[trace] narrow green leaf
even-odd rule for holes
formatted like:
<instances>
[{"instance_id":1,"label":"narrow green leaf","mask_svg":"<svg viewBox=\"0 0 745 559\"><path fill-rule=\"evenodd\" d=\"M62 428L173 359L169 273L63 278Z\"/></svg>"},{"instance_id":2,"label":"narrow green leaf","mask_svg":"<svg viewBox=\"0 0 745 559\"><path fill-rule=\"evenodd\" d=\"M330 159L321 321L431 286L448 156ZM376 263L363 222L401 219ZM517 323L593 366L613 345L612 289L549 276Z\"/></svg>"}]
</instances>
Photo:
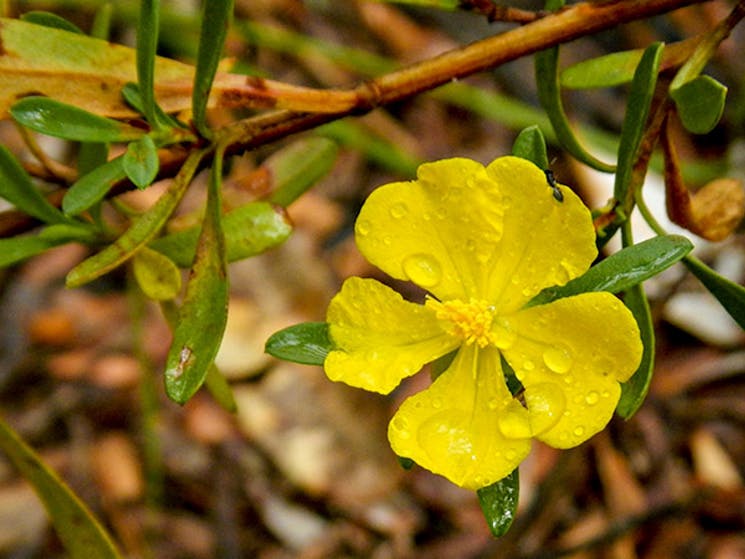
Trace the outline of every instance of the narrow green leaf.
<instances>
[{"instance_id":1,"label":"narrow green leaf","mask_svg":"<svg viewBox=\"0 0 745 559\"><path fill-rule=\"evenodd\" d=\"M564 87L574 89L583 89L611 87L631 82L644 52L641 48L633 50L612 53L583 61L564 69L561 73L560 83Z\"/></svg>"},{"instance_id":2,"label":"narrow green leaf","mask_svg":"<svg viewBox=\"0 0 745 559\"><path fill-rule=\"evenodd\" d=\"M44 504L60 539L71 559L88 559L92 557L99 559L122 559L109 536L90 511L55 473L45 465L37 454L19 438L17 434L2 420L0 420L0 446L23 476L31 485Z\"/></svg>"},{"instance_id":3,"label":"narrow green leaf","mask_svg":"<svg viewBox=\"0 0 745 559\"><path fill-rule=\"evenodd\" d=\"M138 140L129 144L122 160L122 166L127 176L137 187L141 189L145 188L151 184L157 175L159 168L159 160L155 144L150 136L144 136Z\"/></svg>"},{"instance_id":4,"label":"narrow green leaf","mask_svg":"<svg viewBox=\"0 0 745 559\"><path fill-rule=\"evenodd\" d=\"M86 243L96 241L98 234L92 227L87 224L81 223L63 223L50 225L42 229L39 233L39 238L60 243L76 241Z\"/></svg>"},{"instance_id":5,"label":"narrow green leaf","mask_svg":"<svg viewBox=\"0 0 745 559\"><path fill-rule=\"evenodd\" d=\"M600 160L590 154L577 138L565 113L562 102L558 74L558 47L553 47L534 54L534 64L537 89L539 99L549 118L560 145L578 160L595 169L605 172L613 172L615 167ZM564 5L563 0L546 0L546 10L556 10Z\"/></svg>"},{"instance_id":6,"label":"narrow green leaf","mask_svg":"<svg viewBox=\"0 0 745 559\"><path fill-rule=\"evenodd\" d=\"M623 203L627 216L632 208L629 204L633 202L633 198L627 194L636 157L643 134L653 97L659 71L659 67L664 47L662 43L654 43L645 50L634 74L629 94L627 109L621 131L614 188L614 198Z\"/></svg>"},{"instance_id":7,"label":"narrow green leaf","mask_svg":"<svg viewBox=\"0 0 745 559\"><path fill-rule=\"evenodd\" d=\"M103 165L108 162L109 148L107 143L84 142L80 144L78 151L77 164L78 176L81 177Z\"/></svg>"},{"instance_id":8,"label":"narrow green leaf","mask_svg":"<svg viewBox=\"0 0 745 559\"><path fill-rule=\"evenodd\" d=\"M180 293L182 281L181 273L172 260L159 252L143 246L135 255L132 263L134 276L144 294L151 299L159 301L173 299Z\"/></svg>"},{"instance_id":9,"label":"narrow green leaf","mask_svg":"<svg viewBox=\"0 0 745 559\"><path fill-rule=\"evenodd\" d=\"M66 217L45 198L34 185L30 176L6 147L0 144L0 196L20 210L42 221L49 223L57 223L66 221Z\"/></svg>"},{"instance_id":10,"label":"narrow green leaf","mask_svg":"<svg viewBox=\"0 0 745 559\"><path fill-rule=\"evenodd\" d=\"M516 468L511 474L501 480L496 482L477 491L479 503L493 537L500 537L508 531L514 520L516 514L519 498L519 472Z\"/></svg>"},{"instance_id":11,"label":"narrow green leaf","mask_svg":"<svg viewBox=\"0 0 745 559\"><path fill-rule=\"evenodd\" d=\"M38 235L22 235L20 236L0 239L0 268L4 268L12 265L42 253L51 248L65 243L65 240L44 238Z\"/></svg>"},{"instance_id":12,"label":"narrow green leaf","mask_svg":"<svg viewBox=\"0 0 745 559\"><path fill-rule=\"evenodd\" d=\"M269 201L285 208L329 172L335 162L338 151L336 143L326 138L318 137L309 137L297 141L269 157L262 165L269 173L272 181L276 188Z\"/></svg>"},{"instance_id":13,"label":"narrow green leaf","mask_svg":"<svg viewBox=\"0 0 745 559\"><path fill-rule=\"evenodd\" d=\"M121 93L126 103L141 114L145 115L144 101L140 92L140 88L137 83L129 82L122 87ZM174 128L179 127L184 128L185 126L174 117L165 113L161 107L156 102L155 106L156 120L160 123L165 126Z\"/></svg>"},{"instance_id":14,"label":"narrow green leaf","mask_svg":"<svg viewBox=\"0 0 745 559\"><path fill-rule=\"evenodd\" d=\"M126 142L140 138L145 134L145 130L108 118L99 116L74 106L47 97L31 96L24 98L12 105L9 111L13 118L20 124L30 129L40 133L69 140L87 142Z\"/></svg>"},{"instance_id":15,"label":"narrow green leaf","mask_svg":"<svg viewBox=\"0 0 745 559\"><path fill-rule=\"evenodd\" d=\"M745 287L735 283L720 275L696 258L690 256L683 260L685 265L722 305L732 317L740 326L741 328L745 329Z\"/></svg>"},{"instance_id":16,"label":"narrow green leaf","mask_svg":"<svg viewBox=\"0 0 745 559\"><path fill-rule=\"evenodd\" d=\"M149 210L138 217L126 232L119 237L115 242L79 264L68 273L65 284L69 287L77 287L93 280L103 275L125 262L156 235L176 208L187 189L190 182L202 158L206 155L206 150L191 153L169 188Z\"/></svg>"},{"instance_id":17,"label":"narrow green leaf","mask_svg":"<svg viewBox=\"0 0 745 559\"><path fill-rule=\"evenodd\" d=\"M241 260L261 253L284 242L290 235L292 228L285 213L266 202L253 202L232 210L223 217L223 226L226 248L226 259L230 262ZM153 241L150 246L166 255L181 267L190 267L193 261L199 236L199 228L192 228L169 234Z\"/></svg>"},{"instance_id":18,"label":"narrow green leaf","mask_svg":"<svg viewBox=\"0 0 745 559\"><path fill-rule=\"evenodd\" d=\"M590 268L586 273L562 286L546 288L537 295L529 302L528 306L542 305L557 299L571 296L586 292L603 291L614 293L620 293L658 274L683 258L693 249L692 243L685 237L673 235L655 237L624 249L606 258Z\"/></svg>"},{"instance_id":19,"label":"narrow green leaf","mask_svg":"<svg viewBox=\"0 0 745 559\"><path fill-rule=\"evenodd\" d=\"M113 10L113 5L109 2L105 2L99 6L95 11L93 21L91 25L90 36L99 39L108 40L110 36L111 22Z\"/></svg>"},{"instance_id":20,"label":"narrow green leaf","mask_svg":"<svg viewBox=\"0 0 745 559\"><path fill-rule=\"evenodd\" d=\"M81 29L71 22L54 13L43 11L38 11L34 11L26 12L20 16L20 19L29 23L62 30L78 34L84 34Z\"/></svg>"},{"instance_id":21,"label":"narrow green leaf","mask_svg":"<svg viewBox=\"0 0 745 559\"><path fill-rule=\"evenodd\" d=\"M710 76L700 75L675 89L671 89L670 95L674 101L682 123L687 130L695 134L706 134L715 128L723 113L728 88Z\"/></svg>"},{"instance_id":22,"label":"narrow green leaf","mask_svg":"<svg viewBox=\"0 0 745 559\"><path fill-rule=\"evenodd\" d=\"M329 336L328 324L324 322L308 322L294 325L274 333L267 341L265 345L266 353L283 360L304 364L322 366L327 354L335 347Z\"/></svg>"},{"instance_id":23,"label":"narrow green leaf","mask_svg":"<svg viewBox=\"0 0 745 559\"><path fill-rule=\"evenodd\" d=\"M203 383L213 362L223 336L227 320L228 290L227 265L221 219L222 154L219 150L215 157L208 187L208 199L194 263L166 362L165 381L167 395L176 402L182 404L189 400Z\"/></svg>"},{"instance_id":24,"label":"narrow green leaf","mask_svg":"<svg viewBox=\"0 0 745 559\"><path fill-rule=\"evenodd\" d=\"M65 214L70 216L80 214L102 200L114 183L125 178L126 174L123 165L123 156L120 156L96 168L81 177L69 188L62 201L62 208Z\"/></svg>"},{"instance_id":25,"label":"narrow green leaf","mask_svg":"<svg viewBox=\"0 0 745 559\"><path fill-rule=\"evenodd\" d=\"M545 137L538 126L534 125L523 129L518 135L513 145L512 151L513 155L529 160L542 169L548 169L549 165Z\"/></svg>"},{"instance_id":26,"label":"narrow green leaf","mask_svg":"<svg viewBox=\"0 0 745 559\"><path fill-rule=\"evenodd\" d=\"M155 128L160 128L160 122L157 115L154 88L154 74L159 28L159 0L141 0L137 28L136 64L139 88L142 98L142 111L149 123Z\"/></svg>"},{"instance_id":27,"label":"narrow green leaf","mask_svg":"<svg viewBox=\"0 0 745 559\"><path fill-rule=\"evenodd\" d=\"M650 309L646 295L640 283L627 290L624 297L625 304L630 309L636 320L640 330L643 352L641 362L637 370L628 381L622 384L622 392L616 411L621 417L628 419L635 414L643 402L647 394L654 370L655 350L655 333Z\"/></svg>"},{"instance_id":28,"label":"narrow green leaf","mask_svg":"<svg viewBox=\"0 0 745 559\"><path fill-rule=\"evenodd\" d=\"M233 11L233 0L207 0L203 1L199 45L192 99L192 107L194 126L205 137L211 136L206 121L206 110L209 94L216 72L232 17Z\"/></svg>"},{"instance_id":29,"label":"narrow green leaf","mask_svg":"<svg viewBox=\"0 0 745 559\"><path fill-rule=\"evenodd\" d=\"M231 413L237 412L237 406L232 389L228 381L220 372L214 364L208 368L207 375L205 379L205 385L213 397L223 409Z\"/></svg>"}]
</instances>

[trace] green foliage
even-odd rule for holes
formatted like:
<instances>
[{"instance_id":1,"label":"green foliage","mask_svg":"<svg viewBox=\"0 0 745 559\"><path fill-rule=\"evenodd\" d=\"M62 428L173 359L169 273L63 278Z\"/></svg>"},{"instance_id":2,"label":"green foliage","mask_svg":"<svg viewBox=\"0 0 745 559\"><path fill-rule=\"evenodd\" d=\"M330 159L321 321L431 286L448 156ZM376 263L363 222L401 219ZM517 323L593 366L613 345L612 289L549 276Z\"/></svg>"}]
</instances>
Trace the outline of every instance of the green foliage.
<instances>
[{"instance_id":1,"label":"green foliage","mask_svg":"<svg viewBox=\"0 0 745 559\"><path fill-rule=\"evenodd\" d=\"M146 131L109 118L101 117L79 108L50 98L32 96L20 100L11 107L10 112L14 119L20 124L30 129L47 135L75 141L88 142L125 142L137 139L144 135Z\"/></svg>"},{"instance_id":2,"label":"green foliage","mask_svg":"<svg viewBox=\"0 0 745 559\"><path fill-rule=\"evenodd\" d=\"M693 248L693 244L685 237L673 235L655 237L646 241L625 248L600 261L589 269L586 273L562 286L545 288L527 304L531 306L545 304L560 298L573 296L583 292L606 291L613 293L620 293L660 273L686 256Z\"/></svg>"},{"instance_id":3,"label":"green foliage","mask_svg":"<svg viewBox=\"0 0 745 559\"><path fill-rule=\"evenodd\" d=\"M613 172L615 167L600 160L588 152L578 139L575 134L564 110L561 98L558 73L558 61L559 51L558 47L553 47L537 53L534 58L535 77L539 98L542 106L545 110L558 140L562 147L573 156L583 163L598 170L606 172ZM561 8L564 4L563 0L546 0L546 10L553 10Z\"/></svg>"},{"instance_id":4,"label":"green foliage","mask_svg":"<svg viewBox=\"0 0 745 559\"><path fill-rule=\"evenodd\" d=\"M334 347L329 335L328 324L324 322L309 322L291 326L275 333L266 341L265 351L269 354L280 359L310 365L322 365L327 355Z\"/></svg>"},{"instance_id":5,"label":"green foliage","mask_svg":"<svg viewBox=\"0 0 745 559\"><path fill-rule=\"evenodd\" d=\"M709 76L701 75L687 82L675 89L671 89L671 96L674 101L681 120L687 130L696 134L705 134L714 129L723 114L727 91L727 87Z\"/></svg>"},{"instance_id":6,"label":"green foliage","mask_svg":"<svg viewBox=\"0 0 745 559\"><path fill-rule=\"evenodd\" d=\"M128 178L139 188L144 188L150 185L156 177L159 167L159 161L157 151L155 144L150 136L146 136L129 144L122 160L122 167Z\"/></svg>"},{"instance_id":7,"label":"green foliage","mask_svg":"<svg viewBox=\"0 0 745 559\"><path fill-rule=\"evenodd\" d=\"M494 483L477 491L479 503L493 537L500 537L508 531L515 518L519 500L519 474L517 469L501 480Z\"/></svg>"},{"instance_id":8,"label":"green foliage","mask_svg":"<svg viewBox=\"0 0 745 559\"><path fill-rule=\"evenodd\" d=\"M171 399L181 404L185 403L202 385L218 351L227 320L228 290L227 265L225 253L225 242L222 227L221 196L222 176L221 153L218 153L210 176L207 205L196 250L195 259L185 296L174 331L172 344L167 359L165 373L166 392Z\"/></svg>"},{"instance_id":9,"label":"green foliage","mask_svg":"<svg viewBox=\"0 0 745 559\"><path fill-rule=\"evenodd\" d=\"M42 221L49 223L57 223L66 221L65 217L52 205L46 199L34 185L29 175L5 146L0 145L0 196L20 210Z\"/></svg>"},{"instance_id":10,"label":"green foliage","mask_svg":"<svg viewBox=\"0 0 745 559\"><path fill-rule=\"evenodd\" d=\"M67 216L74 216L82 213L101 201L114 183L125 178L126 174L123 163L122 155L95 168L83 176L70 186L62 201L62 209Z\"/></svg>"},{"instance_id":11,"label":"green foliage","mask_svg":"<svg viewBox=\"0 0 745 559\"><path fill-rule=\"evenodd\" d=\"M617 52L589 59L576 64L565 69L561 72L560 83L563 87L574 89L585 89L611 87L627 83L631 81L644 53L642 48L629 51Z\"/></svg>"},{"instance_id":12,"label":"green foliage","mask_svg":"<svg viewBox=\"0 0 745 559\"><path fill-rule=\"evenodd\" d=\"M121 559L120 555L106 532L90 511L52 470L48 468L36 453L18 437L18 435L0 418L0 447L31 485L44 504L60 539L71 559L87 559L91 557L102 559Z\"/></svg>"},{"instance_id":13,"label":"green foliage","mask_svg":"<svg viewBox=\"0 0 745 559\"><path fill-rule=\"evenodd\" d=\"M210 92L224 44L233 15L233 0L207 0L203 2L197 66L194 81L192 101L192 108L194 125L203 136L210 137L206 121L206 109Z\"/></svg>"}]
</instances>

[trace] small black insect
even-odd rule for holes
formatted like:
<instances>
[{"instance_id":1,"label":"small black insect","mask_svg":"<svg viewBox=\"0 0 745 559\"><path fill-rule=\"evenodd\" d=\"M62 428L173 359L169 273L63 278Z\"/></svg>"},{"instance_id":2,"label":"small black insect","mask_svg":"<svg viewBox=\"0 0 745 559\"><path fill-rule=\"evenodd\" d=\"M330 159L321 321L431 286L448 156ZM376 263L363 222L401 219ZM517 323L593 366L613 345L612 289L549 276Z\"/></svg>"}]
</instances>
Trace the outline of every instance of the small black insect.
<instances>
[{"instance_id":1,"label":"small black insect","mask_svg":"<svg viewBox=\"0 0 745 559\"><path fill-rule=\"evenodd\" d=\"M544 172L546 176L547 183L552 190L553 196L558 202L563 202L564 198L563 194L560 189L556 181L553 171L549 169L545 169Z\"/></svg>"}]
</instances>

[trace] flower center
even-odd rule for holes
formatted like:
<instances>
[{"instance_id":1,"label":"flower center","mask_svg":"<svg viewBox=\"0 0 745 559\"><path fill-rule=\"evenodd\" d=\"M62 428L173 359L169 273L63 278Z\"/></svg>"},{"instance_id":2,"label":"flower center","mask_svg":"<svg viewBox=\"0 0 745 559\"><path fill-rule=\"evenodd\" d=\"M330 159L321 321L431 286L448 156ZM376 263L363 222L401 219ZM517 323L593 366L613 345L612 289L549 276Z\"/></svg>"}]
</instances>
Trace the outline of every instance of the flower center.
<instances>
[{"instance_id":1,"label":"flower center","mask_svg":"<svg viewBox=\"0 0 745 559\"><path fill-rule=\"evenodd\" d=\"M441 302L428 297L424 305L431 308L435 311L437 319L447 323L446 329L448 333L464 340L467 345L476 344L481 348L496 343L491 329L495 308L486 301L471 298L467 303L457 299L451 301Z\"/></svg>"}]
</instances>

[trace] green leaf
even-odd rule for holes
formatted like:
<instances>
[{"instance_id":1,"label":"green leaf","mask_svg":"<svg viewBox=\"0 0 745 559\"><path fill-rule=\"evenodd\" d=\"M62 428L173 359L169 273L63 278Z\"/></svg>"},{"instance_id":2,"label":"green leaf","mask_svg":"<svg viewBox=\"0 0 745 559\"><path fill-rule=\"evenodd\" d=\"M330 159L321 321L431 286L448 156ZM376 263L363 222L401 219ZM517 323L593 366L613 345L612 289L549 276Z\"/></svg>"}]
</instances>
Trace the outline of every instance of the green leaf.
<instances>
[{"instance_id":1,"label":"green leaf","mask_svg":"<svg viewBox=\"0 0 745 559\"><path fill-rule=\"evenodd\" d=\"M545 137L538 126L534 125L523 129L518 135L513 145L512 151L513 155L529 160L542 169L548 169L549 165Z\"/></svg>"},{"instance_id":2,"label":"green leaf","mask_svg":"<svg viewBox=\"0 0 745 559\"><path fill-rule=\"evenodd\" d=\"M645 50L633 77L627 104L627 109L621 131L614 188L614 198L624 204L627 216L632 208L629 204L633 203L633 197L628 195L628 190L636 157L644 131L655 89L663 48L663 43L654 43Z\"/></svg>"},{"instance_id":3,"label":"green leaf","mask_svg":"<svg viewBox=\"0 0 745 559\"><path fill-rule=\"evenodd\" d=\"M50 239L37 235L23 235L10 238L4 238L0 239L0 268L4 268L22 261L42 253L50 248L63 244L68 241L57 239Z\"/></svg>"},{"instance_id":4,"label":"green leaf","mask_svg":"<svg viewBox=\"0 0 745 559\"><path fill-rule=\"evenodd\" d=\"M696 258L690 256L683 260L687 267L724 307L741 328L745 329L745 287L735 283L720 275Z\"/></svg>"},{"instance_id":5,"label":"green leaf","mask_svg":"<svg viewBox=\"0 0 745 559\"><path fill-rule=\"evenodd\" d=\"M9 112L18 123L30 129L40 133L69 140L87 142L125 142L137 139L144 135L146 131L112 119L99 116L74 106L46 97L32 96L24 98L12 105Z\"/></svg>"},{"instance_id":6,"label":"green leaf","mask_svg":"<svg viewBox=\"0 0 745 559\"><path fill-rule=\"evenodd\" d=\"M141 0L137 28L136 64L139 87L142 101L142 111L146 118L153 128L161 128L161 123L156 107L154 87L154 79L155 63L159 29L159 0Z\"/></svg>"},{"instance_id":7,"label":"green leaf","mask_svg":"<svg viewBox=\"0 0 745 559\"><path fill-rule=\"evenodd\" d=\"M564 87L574 89L583 89L612 87L632 81L634 73L640 62L644 51L640 49L618 52L586 60L564 69L561 73L560 83Z\"/></svg>"},{"instance_id":8,"label":"green leaf","mask_svg":"<svg viewBox=\"0 0 745 559\"><path fill-rule=\"evenodd\" d=\"M269 201L285 208L330 171L336 159L338 151L336 143L326 138L318 137L309 137L297 141L270 156L261 166L268 171L275 188Z\"/></svg>"},{"instance_id":9,"label":"green leaf","mask_svg":"<svg viewBox=\"0 0 745 559\"><path fill-rule=\"evenodd\" d=\"M268 339L265 345L266 353L283 360L309 365L315 365L322 366L327 354L335 347L329 336L329 325L324 322L307 322L291 326L275 333Z\"/></svg>"},{"instance_id":10,"label":"green leaf","mask_svg":"<svg viewBox=\"0 0 745 559\"><path fill-rule=\"evenodd\" d=\"M654 370L655 348L655 333L650 309L646 295L641 284L632 287L625 293L624 302L631 311L635 318L639 327L643 346L643 353L639 367L629 380L621 385L622 391L616 410L621 417L628 419L635 414L643 402L647 394Z\"/></svg>"},{"instance_id":11,"label":"green leaf","mask_svg":"<svg viewBox=\"0 0 745 559\"><path fill-rule=\"evenodd\" d=\"M508 531L514 520L517 509L519 497L519 473L517 467L511 474L497 482L482 488L477 491L479 503L490 530L494 537L500 537Z\"/></svg>"},{"instance_id":12,"label":"green leaf","mask_svg":"<svg viewBox=\"0 0 745 559\"><path fill-rule=\"evenodd\" d=\"M222 154L219 150L215 157L209 183L207 205L194 263L166 362L165 380L167 396L176 402L182 404L189 400L203 383L218 351L224 332L227 320L228 290L227 265L221 219Z\"/></svg>"},{"instance_id":13,"label":"green leaf","mask_svg":"<svg viewBox=\"0 0 745 559\"><path fill-rule=\"evenodd\" d=\"M141 189L150 185L157 175L159 168L159 160L155 144L150 136L145 136L140 139L129 144L122 160L122 166L127 176L137 187Z\"/></svg>"},{"instance_id":14,"label":"green leaf","mask_svg":"<svg viewBox=\"0 0 745 559\"><path fill-rule=\"evenodd\" d=\"M66 221L66 217L45 198L34 185L30 176L6 147L0 144L0 196L20 210L31 216L48 223L57 223Z\"/></svg>"},{"instance_id":15,"label":"green leaf","mask_svg":"<svg viewBox=\"0 0 745 559\"><path fill-rule=\"evenodd\" d=\"M228 381L220 372L214 364L208 368L207 375L205 379L205 385L213 397L223 409L231 413L237 412L237 406L232 389Z\"/></svg>"},{"instance_id":16,"label":"green leaf","mask_svg":"<svg viewBox=\"0 0 745 559\"><path fill-rule=\"evenodd\" d=\"M180 293L182 281L181 273L176 265L166 256L147 247L142 247L135 255L133 259L133 274L144 294L151 299L159 301L173 299Z\"/></svg>"},{"instance_id":17,"label":"green leaf","mask_svg":"<svg viewBox=\"0 0 745 559\"><path fill-rule=\"evenodd\" d=\"M123 165L123 156L120 156L96 168L81 177L69 188L62 201L62 208L65 214L70 216L80 214L102 200L114 183L125 178L126 174Z\"/></svg>"},{"instance_id":18,"label":"green leaf","mask_svg":"<svg viewBox=\"0 0 745 559\"><path fill-rule=\"evenodd\" d=\"M60 243L76 241L86 243L95 241L98 236L96 231L87 224L81 223L63 223L50 225L42 229L39 233L39 238Z\"/></svg>"},{"instance_id":19,"label":"green leaf","mask_svg":"<svg viewBox=\"0 0 745 559\"><path fill-rule=\"evenodd\" d=\"M606 258L590 268L586 273L562 286L546 288L533 298L526 306L533 306L545 304L557 299L571 296L586 292L605 291L618 294L658 274L683 258L694 248L692 244L686 237L674 235L655 237L624 249Z\"/></svg>"},{"instance_id":20,"label":"green leaf","mask_svg":"<svg viewBox=\"0 0 745 559\"><path fill-rule=\"evenodd\" d=\"M209 94L216 72L232 17L233 11L233 0L207 0L203 1L199 45L192 100L193 121L196 128L204 137L210 137L210 132L206 120L206 111Z\"/></svg>"},{"instance_id":21,"label":"green leaf","mask_svg":"<svg viewBox=\"0 0 745 559\"><path fill-rule=\"evenodd\" d=\"M266 202L253 202L232 210L223 217L223 226L226 248L226 257L229 263L259 254L284 242L290 235L292 228L285 213ZM190 267L193 261L199 235L199 229L195 227L169 234L153 241L150 246L166 255L181 267Z\"/></svg>"},{"instance_id":22,"label":"green leaf","mask_svg":"<svg viewBox=\"0 0 745 559\"><path fill-rule=\"evenodd\" d=\"M126 103L143 115L145 114L144 101L140 92L140 88L137 83L129 82L122 87L121 93ZM185 127L176 118L164 112L162 108L156 103L155 108L157 122L169 127Z\"/></svg>"},{"instance_id":23,"label":"green leaf","mask_svg":"<svg viewBox=\"0 0 745 559\"><path fill-rule=\"evenodd\" d=\"M191 153L168 189L148 211L138 216L129 229L113 243L105 248L100 252L88 258L79 264L68 273L65 284L69 287L77 287L93 280L112 270L126 261L153 238L163 226L175 209L186 191L191 180L206 150Z\"/></svg>"},{"instance_id":24,"label":"green leaf","mask_svg":"<svg viewBox=\"0 0 745 559\"><path fill-rule=\"evenodd\" d=\"M0 420L0 446L23 476L31 485L44 504L60 539L71 559L88 559L92 557L99 559L122 559L106 532L90 511L55 473L45 465L37 454L19 438L17 434L2 420Z\"/></svg>"},{"instance_id":25,"label":"green leaf","mask_svg":"<svg viewBox=\"0 0 745 559\"><path fill-rule=\"evenodd\" d=\"M103 165L108 162L109 148L108 143L102 143L84 142L80 144L78 151L77 162L78 177L81 177Z\"/></svg>"},{"instance_id":26,"label":"green leaf","mask_svg":"<svg viewBox=\"0 0 745 559\"><path fill-rule=\"evenodd\" d=\"M682 123L687 130L695 134L705 134L711 131L718 123L723 113L727 92L727 87L709 76L701 75L670 91L671 96L674 101Z\"/></svg>"},{"instance_id":27,"label":"green leaf","mask_svg":"<svg viewBox=\"0 0 745 559\"><path fill-rule=\"evenodd\" d=\"M43 11L32 11L24 13L20 17L20 19L27 22L46 27L58 29L78 34L84 34L81 29L71 22L54 13Z\"/></svg>"},{"instance_id":28,"label":"green leaf","mask_svg":"<svg viewBox=\"0 0 745 559\"><path fill-rule=\"evenodd\" d=\"M535 76L537 87L538 97L549 118L560 145L578 160L595 169L605 172L613 172L615 167L600 160L590 154L577 138L565 113L561 99L558 75L558 47L553 47L536 53L534 57ZM563 0L546 0L546 10L554 10L563 6Z\"/></svg>"}]
</instances>

